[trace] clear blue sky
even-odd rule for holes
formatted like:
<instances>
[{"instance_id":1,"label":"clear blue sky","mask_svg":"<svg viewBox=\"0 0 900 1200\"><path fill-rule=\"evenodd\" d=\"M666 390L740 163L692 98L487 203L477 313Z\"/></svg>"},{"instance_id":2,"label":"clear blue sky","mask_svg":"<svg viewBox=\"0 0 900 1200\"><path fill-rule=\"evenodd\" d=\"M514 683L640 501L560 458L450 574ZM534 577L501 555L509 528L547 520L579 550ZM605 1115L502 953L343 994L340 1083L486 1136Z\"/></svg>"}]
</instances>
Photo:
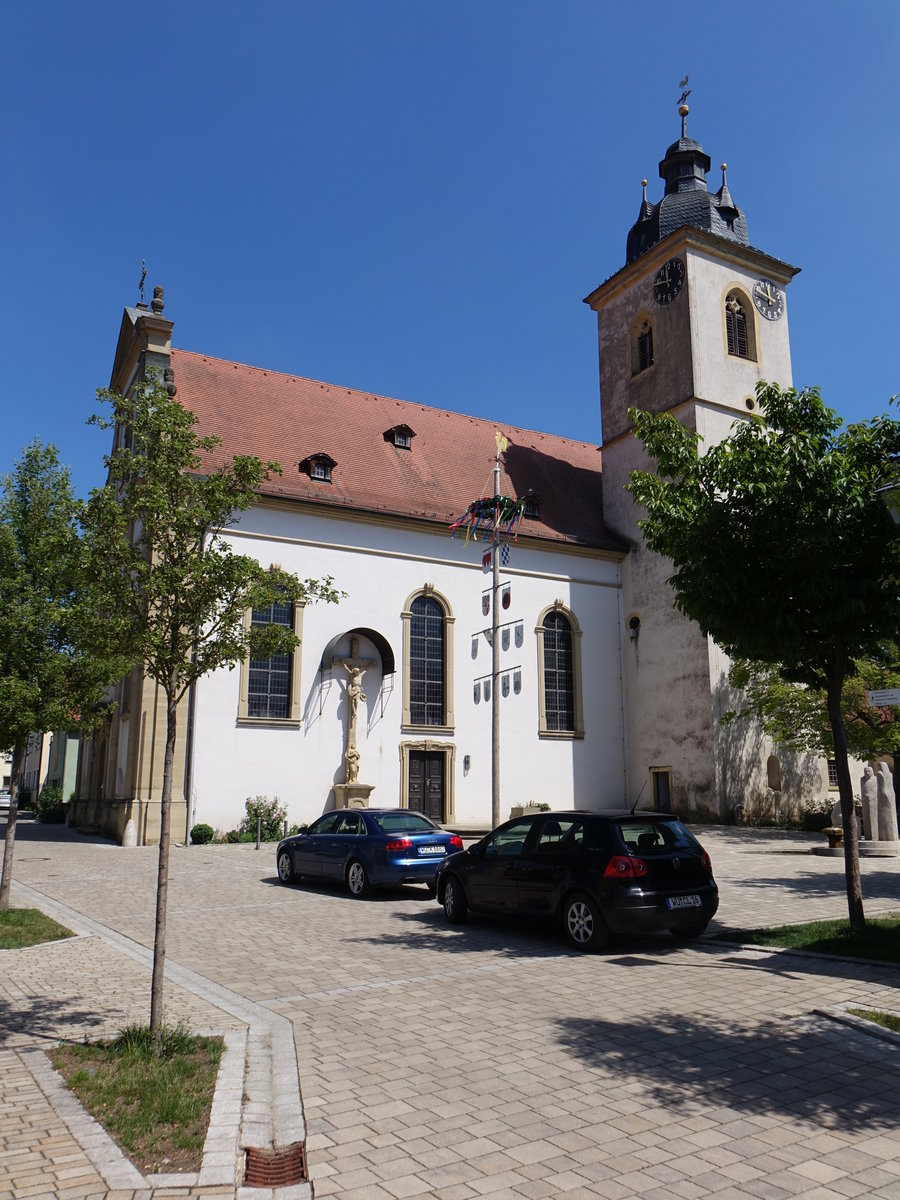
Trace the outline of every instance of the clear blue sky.
<instances>
[{"instance_id":1,"label":"clear blue sky","mask_svg":"<svg viewBox=\"0 0 900 1200\"><path fill-rule=\"evenodd\" d=\"M691 75L689 131L712 157L714 189L725 159L732 196L747 214L751 244L803 268L788 293L795 383L821 385L826 400L849 420L880 413L900 384L897 349L900 284L897 129L900 4L895 0L791 0L755 6L696 3L500 0L345 0L131 4L89 3L4 3L0 15L0 69L3 237L0 245L3 429L0 470L6 471L34 435L57 444L81 494L100 481L108 436L86 426L97 388L108 383L123 306L137 302L142 258L148 262L147 296L161 283L179 347L592 441L600 439L595 320L581 298L624 264L626 232L638 213L643 174L653 201L662 195L656 165L678 133L678 80Z\"/></svg>"}]
</instances>

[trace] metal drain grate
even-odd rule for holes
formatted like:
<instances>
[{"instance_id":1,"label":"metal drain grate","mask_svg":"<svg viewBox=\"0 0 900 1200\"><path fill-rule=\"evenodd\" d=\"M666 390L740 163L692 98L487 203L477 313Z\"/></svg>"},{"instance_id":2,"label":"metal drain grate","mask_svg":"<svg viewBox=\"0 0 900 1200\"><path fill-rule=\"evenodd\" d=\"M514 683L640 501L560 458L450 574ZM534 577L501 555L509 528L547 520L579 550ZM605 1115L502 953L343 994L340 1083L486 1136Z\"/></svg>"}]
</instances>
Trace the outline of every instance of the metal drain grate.
<instances>
[{"instance_id":1,"label":"metal drain grate","mask_svg":"<svg viewBox=\"0 0 900 1200\"><path fill-rule=\"evenodd\" d=\"M275 1150L266 1150L255 1148L247 1148L243 1183L245 1187L273 1188L292 1185L307 1181L305 1151L303 1143L298 1142L284 1148Z\"/></svg>"}]
</instances>

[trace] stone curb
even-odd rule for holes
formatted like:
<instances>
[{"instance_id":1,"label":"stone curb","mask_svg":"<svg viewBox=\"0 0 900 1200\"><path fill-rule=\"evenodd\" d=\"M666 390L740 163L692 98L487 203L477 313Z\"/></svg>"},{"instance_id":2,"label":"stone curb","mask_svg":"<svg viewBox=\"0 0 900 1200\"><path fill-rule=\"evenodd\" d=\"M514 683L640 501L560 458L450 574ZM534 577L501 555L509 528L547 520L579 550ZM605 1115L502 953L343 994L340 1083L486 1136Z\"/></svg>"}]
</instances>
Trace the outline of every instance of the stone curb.
<instances>
[{"instance_id":1,"label":"stone curb","mask_svg":"<svg viewBox=\"0 0 900 1200\"><path fill-rule=\"evenodd\" d=\"M111 1189L135 1189L201 1186L236 1185L240 1148L281 1148L307 1140L292 1023L287 1019L168 959L165 968L166 979L241 1021L248 1028L237 1036L246 1053L229 1057L229 1069L218 1114L215 1105L209 1122L212 1134L214 1115L218 1124L207 1161L205 1144L200 1176L181 1174L151 1176L145 1179L57 1079L58 1099L72 1104L107 1140L139 1182L108 1184ZM95 936L152 970L153 951L30 887L13 881L13 891L81 936ZM308 1200L312 1195L311 1185L306 1183L272 1189L238 1187L240 1200ZM57 1092L52 1100L35 1074L39 1085L90 1157L89 1147L70 1123L57 1104ZM23 1051L22 1058L32 1070L33 1055L39 1056L49 1075L56 1076L43 1051ZM94 1130L85 1125L85 1136L94 1139ZM221 1158L234 1150L230 1164ZM112 1161L104 1146L104 1161ZM105 1179L104 1169L93 1163ZM229 1123L236 1115L234 1130Z\"/></svg>"},{"instance_id":2,"label":"stone curb","mask_svg":"<svg viewBox=\"0 0 900 1200\"><path fill-rule=\"evenodd\" d=\"M825 1017L848 1027L859 1033L885 1041L900 1050L900 1033L896 1032L867 1019L859 1017L851 1013L845 1008L837 1008L821 1009L817 1008L812 1011L817 1016ZM859 1007L866 1007L860 1003Z\"/></svg>"}]
</instances>

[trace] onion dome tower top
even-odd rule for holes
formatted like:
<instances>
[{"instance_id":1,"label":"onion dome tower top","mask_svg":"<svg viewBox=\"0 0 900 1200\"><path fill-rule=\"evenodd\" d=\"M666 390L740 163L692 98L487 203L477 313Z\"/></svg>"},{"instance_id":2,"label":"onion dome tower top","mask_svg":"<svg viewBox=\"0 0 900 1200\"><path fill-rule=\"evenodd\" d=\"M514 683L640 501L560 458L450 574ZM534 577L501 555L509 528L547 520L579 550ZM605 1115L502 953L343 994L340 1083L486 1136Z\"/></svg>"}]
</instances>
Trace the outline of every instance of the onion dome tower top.
<instances>
[{"instance_id":1,"label":"onion dome tower top","mask_svg":"<svg viewBox=\"0 0 900 1200\"><path fill-rule=\"evenodd\" d=\"M647 200L645 179L643 183L643 195L638 217L628 234L626 249L626 265L631 263L654 245L679 228L690 226L708 231L731 241L749 246L746 216L733 202L725 178L726 163L722 164L722 185L717 193L709 193L706 176L712 164L701 145L686 135L686 119L690 110L685 100L689 92L683 92L679 109L682 122L681 137L669 146L663 159L659 164L659 175L665 182L664 196L655 206Z\"/></svg>"}]
</instances>

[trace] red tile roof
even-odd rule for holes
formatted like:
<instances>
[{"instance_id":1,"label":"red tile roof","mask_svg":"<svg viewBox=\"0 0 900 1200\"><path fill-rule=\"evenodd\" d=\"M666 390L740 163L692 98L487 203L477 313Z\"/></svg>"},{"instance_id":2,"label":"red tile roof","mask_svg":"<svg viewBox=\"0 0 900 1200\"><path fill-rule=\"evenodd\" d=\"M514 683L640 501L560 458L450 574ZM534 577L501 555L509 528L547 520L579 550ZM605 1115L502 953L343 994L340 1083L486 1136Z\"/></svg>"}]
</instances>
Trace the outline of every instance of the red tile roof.
<instances>
[{"instance_id":1,"label":"red tile roof","mask_svg":"<svg viewBox=\"0 0 900 1200\"><path fill-rule=\"evenodd\" d=\"M179 401L197 415L199 433L217 435L223 443L217 461L245 453L280 462L284 473L263 485L263 495L448 525L464 513L471 501L491 492L496 429L501 428L509 443L501 470L501 490L519 498L531 490L540 497L540 520L524 518L519 535L616 551L625 550L624 543L606 530L602 517L600 448L596 445L507 426L456 413L174 349L170 352ZM297 464L314 454L328 454L335 462L331 483L313 481ZM386 431L402 423L415 432L411 449L401 449L383 437Z\"/></svg>"}]
</instances>

